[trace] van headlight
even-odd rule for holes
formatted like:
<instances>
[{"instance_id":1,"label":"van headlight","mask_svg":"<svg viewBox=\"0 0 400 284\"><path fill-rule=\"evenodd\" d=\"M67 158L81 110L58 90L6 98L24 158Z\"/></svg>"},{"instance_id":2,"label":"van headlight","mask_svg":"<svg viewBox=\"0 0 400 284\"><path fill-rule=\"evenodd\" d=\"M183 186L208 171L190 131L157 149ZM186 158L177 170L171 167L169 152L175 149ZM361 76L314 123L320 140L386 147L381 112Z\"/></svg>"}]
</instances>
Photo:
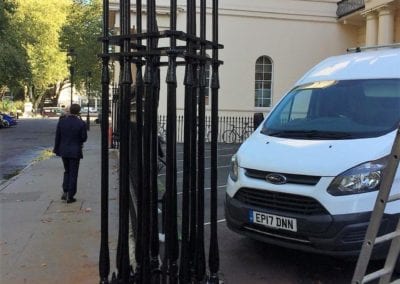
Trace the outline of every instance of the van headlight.
<instances>
[{"instance_id":1,"label":"van headlight","mask_svg":"<svg viewBox=\"0 0 400 284\"><path fill-rule=\"evenodd\" d=\"M383 169L386 167L388 159L389 158L385 157L378 160L369 162L359 165L344 172L337 176L331 183L327 191L332 195L337 196L346 195L357 194L379 190L379 187L381 182Z\"/></svg>"},{"instance_id":2,"label":"van headlight","mask_svg":"<svg viewBox=\"0 0 400 284\"><path fill-rule=\"evenodd\" d=\"M231 179L236 182L238 179L238 163L236 154L232 156L231 161L231 165L229 174Z\"/></svg>"}]
</instances>

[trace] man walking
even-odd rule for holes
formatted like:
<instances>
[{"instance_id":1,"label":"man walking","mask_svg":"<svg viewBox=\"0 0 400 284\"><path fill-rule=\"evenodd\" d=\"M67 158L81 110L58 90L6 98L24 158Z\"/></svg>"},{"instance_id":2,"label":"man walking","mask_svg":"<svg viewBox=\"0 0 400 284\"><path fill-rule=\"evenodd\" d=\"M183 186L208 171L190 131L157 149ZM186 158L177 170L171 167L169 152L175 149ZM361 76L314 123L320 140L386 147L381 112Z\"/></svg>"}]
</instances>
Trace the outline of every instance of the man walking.
<instances>
[{"instance_id":1,"label":"man walking","mask_svg":"<svg viewBox=\"0 0 400 284\"><path fill-rule=\"evenodd\" d=\"M82 150L83 144L87 139L86 125L79 116L80 110L80 105L76 104L71 104L68 115L60 119L57 125L55 143L53 151L56 155L61 157L63 162L64 168L65 169L64 174L62 188L63 186L63 193L61 199L66 201L68 203L72 203L76 201L74 197L77 191L77 181L80 161L83 157Z\"/></svg>"}]
</instances>

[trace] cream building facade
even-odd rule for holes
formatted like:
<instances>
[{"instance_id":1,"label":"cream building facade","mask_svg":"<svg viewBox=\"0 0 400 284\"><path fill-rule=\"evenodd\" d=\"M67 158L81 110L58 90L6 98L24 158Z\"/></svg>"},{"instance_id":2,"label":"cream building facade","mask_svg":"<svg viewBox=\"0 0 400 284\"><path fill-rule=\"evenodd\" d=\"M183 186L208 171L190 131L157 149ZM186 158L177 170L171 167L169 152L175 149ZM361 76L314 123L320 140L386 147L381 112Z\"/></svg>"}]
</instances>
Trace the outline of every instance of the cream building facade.
<instances>
[{"instance_id":1,"label":"cream building facade","mask_svg":"<svg viewBox=\"0 0 400 284\"><path fill-rule=\"evenodd\" d=\"M307 70L326 57L346 53L346 48L361 46L388 45L400 42L400 0L356 0L339 1L329 0L220 0L219 41L225 46L220 52L220 58L224 63L220 69L220 89L219 96L220 115L251 116L257 112L267 113L303 74ZM160 30L168 29L169 21L169 1L157 0L157 19ZM177 106L179 115L183 113L184 99L183 76L185 67L179 67L178 72L179 87L177 93ZM178 30L186 31L186 1L178 0ZM111 11L110 24L118 33L119 25L119 1L110 1ZM166 114L166 90L165 85L161 87L159 114ZM134 30L136 22L135 13L135 1L132 1L131 25ZM161 80L165 83L166 69L161 70ZM211 24L211 10L207 11L207 23ZM142 26L146 28L146 18L144 14ZM118 78L118 63L114 76ZM208 7L211 7L211 1L207 1ZM212 34L207 34L207 39L211 38Z\"/></svg>"}]
</instances>

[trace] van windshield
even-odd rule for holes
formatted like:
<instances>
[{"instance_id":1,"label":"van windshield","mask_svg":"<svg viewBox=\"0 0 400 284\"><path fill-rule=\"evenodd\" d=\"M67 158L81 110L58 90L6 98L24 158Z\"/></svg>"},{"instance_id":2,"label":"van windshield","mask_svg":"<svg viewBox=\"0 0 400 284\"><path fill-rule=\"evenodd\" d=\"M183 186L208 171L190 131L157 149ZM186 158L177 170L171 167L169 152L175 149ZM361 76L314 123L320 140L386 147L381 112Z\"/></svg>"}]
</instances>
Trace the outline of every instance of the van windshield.
<instances>
[{"instance_id":1,"label":"van windshield","mask_svg":"<svg viewBox=\"0 0 400 284\"><path fill-rule=\"evenodd\" d=\"M297 87L288 93L273 111L265 122L261 132L266 135L296 139L351 139L377 137L389 133L398 127L400 122L400 79L370 79L366 80L348 80L315 82Z\"/></svg>"}]
</instances>

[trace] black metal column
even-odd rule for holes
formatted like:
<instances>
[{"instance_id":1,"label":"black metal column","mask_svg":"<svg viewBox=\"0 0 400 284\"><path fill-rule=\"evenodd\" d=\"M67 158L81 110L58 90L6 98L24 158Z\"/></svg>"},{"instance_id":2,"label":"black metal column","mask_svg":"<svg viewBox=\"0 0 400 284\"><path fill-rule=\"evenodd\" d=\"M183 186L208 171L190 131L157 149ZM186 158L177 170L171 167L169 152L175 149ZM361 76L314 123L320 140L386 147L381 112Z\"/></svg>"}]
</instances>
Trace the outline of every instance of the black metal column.
<instances>
[{"instance_id":1,"label":"black metal column","mask_svg":"<svg viewBox=\"0 0 400 284\"><path fill-rule=\"evenodd\" d=\"M190 122L192 121L191 116L192 115L191 111L193 84L194 84L192 59L188 56L186 56L185 74L184 83L185 87L184 120L184 146L183 175L182 198L182 223L181 236L182 234L181 246L180 265L179 278L181 283L189 283L191 276L191 264L192 260L190 236L191 228L191 208L190 204L191 200L190 196L191 194L190 185L192 184L191 171L191 165L192 163L190 158L191 146L191 129ZM187 13L186 18L187 34L191 34L193 29L192 24L193 24L191 11L195 10L195 2L192 0L187 0ZM192 41L186 38L186 53L189 54L192 52Z\"/></svg>"},{"instance_id":2,"label":"black metal column","mask_svg":"<svg viewBox=\"0 0 400 284\"><path fill-rule=\"evenodd\" d=\"M129 53L130 51L130 0L121 0L120 6L121 16L122 54L123 52L122 60L123 64L121 65L122 77L120 93L120 115L119 119L120 125L120 149L119 177L120 181L119 200L119 231L118 240L117 263L118 273L117 278L123 283L128 283L130 276L129 241L129 190L130 186L129 171L129 128L130 106L130 97L132 80L131 73L131 65ZM108 120L108 114L101 120Z\"/></svg>"},{"instance_id":3,"label":"black metal column","mask_svg":"<svg viewBox=\"0 0 400 284\"><path fill-rule=\"evenodd\" d=\"M217 234L217 161L219 65L218 50L223 47L218 44L218 0L213 0L213 41L206 40L206 19L207 11L206 0L187 0L187 33L177 30L178 9L176 0L170 0L170 30L158 31L156 16L156 0L146 0L146 8L147 22L146 31L142 32L142 0L136 0L136 6L130 7L130 0L121 0L120 6L121 16L121 34L102 38L103 42L121 47L120 51L109 55L114 60L119 60L121 68L119 105L117 109L118 117L113 118L113 130L117 128L120 138L120 169L119 231L116 263L118 274L112 279L112 283L202 283L206 281L218 283L219 260ZM165 205L162 209L166 219L165 244L160 246L159 236L158 199L158 156L157 115L161 84L160 69L167 66L166 86L167 96ZM206 64L211 64L213 68L212 83L211 162L211 222L209 264L209 276L206 271L204 224L205 180L205 122ZM182 192L182 210L178 210L177 175L177 89L178 85L177 70L178 66L185 66L184 129L184 146ZM130 66L134 63L137 69L135 87L136 119L132 121L135 126L129 136L131 92L132 83ZM129 211L136 210L131 214L135 240L135 274L131 274L128 243ZM136 34L131 34L130 25L130 15L132 8L136 8ZM102 124L107 144L108 111L103 106ZM196 2L200 3L200 36L196 35L196 23L197 19ZM108 282L109 262L101 271L101 276ZM181 241L178 237L179 215L182 219L181 230ZM103 95L108 89L109 82L104 78ZM102 58L108 65L108 57L105 50ZM212 50L212 59L207 57L206 50ZM165 39L160 47L159 42L161 38L170 40L168 45ZM102 237L108 227L103 229L102 223ZM160 255L164 256L160 266ZM103 64L104 74L108 73Z\"/></svg>"},{"instance_id":4,"label":"black metal column","mask_svg":"<svg viewBox=\"0 0 400 284\"><path fill-rule=\"evenodd\" d=\"M142 246L143 218L142 213L144 208L143 205L143 196L142 192L143 186L143 98L144 86L142 72L142 57L138 57L136 63L136 83L135 87L136 99L136 168L136 182L137 186L134 190L136 194L137 202L137 207L138 209L136 213L137 219L137 223L136 227L138 231L136 232L135 249L136 270L135 271L135 280L141 281L143 279L142 266L142 261L143 251ZM136 0L136 30L138 34L142 33L142 0ZM136 42L138 47L142 45L142 41L139 37Z\"/></svg>"},{"instance_id":5,"label":"black metal column","mask_svg":"<svg viewBox=\"0 0 400 284\"><path fill-rule=\"evenodd\" d=\"M151 259L150 262L152 274L152 282L157 284L160 280L160 274L161 276L159 257L159 239L158 216L158 147L158 125L157 121L158 115L158 107L160 88L160 68L159 66L160 60L159 54L152 56L150 60L153 68L152 77L152 88L151 107L150 111L151 115L150 128L151 133L150 156L151 165L150 178L151 202L151 218L150 216L151 226L150 255ZM152 6L149 12L148 21L152 21L153 32L158 32L158 29L156 17L156 3L152 1ZM158 38L154 38L149 41L152 50L156 50L158 46Z\"/></svg>"},{"instance_id":6,"label":"black metal column","mask_svg":"<svg viewBox=\"0 0 400 284\"><path fill-rule=\"evenodd\" d=\"M190 160L190 204L190 260L191 278L194 280L196 276L196 252L197 230L197 162L196 164L197 156L197 112L198 78L198 58L196 57L197 53L198 43L196 39L189 42L190 46L189 54L192 70L193 83L191 92L189 109L190 115L190 122L189 120L190 128L190 151L188 157ZM191 6L191 10L188 11L190 23L190 30L187 34L193 38L196 38L196 0L192 0Z\"/></svg>"},{"instance_id":7,"label":"black metal column","mask_svg":"<svg viewBox=\"0 0 400 284\"><path fill-rule=\"evenodd\" d=\"M205 50L206 28L206 0L200 0L200 52L199 71L198 114L198 145L197 162L198 166L197 173L197 213L196 252L196 281L201 282L204 280L206 267L205 263L204 240L204 166L204 152L205 130L205 93L206 81L205 68L206 60L205 62L206 55Z\"/></svg>"},{"instance_id":8,"label":"black metal column","mask_svg":"<svg viewBox=\"0 0 400 284\"><path fill-rule=\"evenodd\" d=\"M176 90L177 86L176 69L176 39L174 35L171 35L170 40L170 48L168 52L168 66L166 82L167 84L167 127L166 176L166 204L165 209L166 221L167 227L166 225L165 252L165 261L166 273L168 276L168 283L178 283L178 267L177 262L179 255L178 230L177 227L177 210L176 165ZM170 29L172 32L176 31L177 13L177 0L171 0L171 4Z\"/></svg>"},{"instance_id":9,"label":"black metal column","mask_svg":"<svg viewBox=\"0 0 400 284\"><path fill-rule=\"evenodd\" d=\"M146 62L144 80L144 100L145 104L144 109L143 147L143 179L142 200L143 204L142 211L142 257L141 261L142 269L142 278L139 283L150 283L152 278L151 271L151 263L150 254L151 244L150 240L151 232L151 212L152 172L151 153L152 149L151 145L152 139L152 115L154 88L154 77L155 69L153 60L155 59L150 54L152 50L152 45L153 41L149 34L155 30L154 25L155 20L152 18L155 14L155 0L147 0L147 19L146 54L145 58Z\"/></svg>"},{"instance_id":10,"label":"black metal column","mask_svg":"<svg viewBox=\"0 0 400 284\"><path fill-rule=\"evenodd\" d=\"M218 202L217 198L218 194L218 155L217 151L218 143L218 93L220 85L219 82L219 69L218 38L218 0L213 0L212 13L212 41L213 45L212 52L212 61L211 102L211 201L210 208L211 212L210 216L211 220L209 256L209 269L210 273L208 282L214 284L219 283L218 271L219 269L219 252L217 226L217 216Z\"/></svg>"},{"instance_id":11,"label":"black metal column","mask_svg":"<svg viewBox=\"0 0 400 284\"><path fill-rule=\"evenodd\" d=\"M108 185L109 181L108 177L109 173L108 144L108 119L101 121L101 234L99 262L99 267L100 283L105 284L110 283L108 279L110 271L109 244L108 246ZM108 65L109 61L108 52L109 48L108 31L109 9L109 0L103 0L103 34L102 43L103 47L102 64L102 117L104 118L108 115L109 103L109 82L110 82Z\"/></svg>"}]
</instances>

